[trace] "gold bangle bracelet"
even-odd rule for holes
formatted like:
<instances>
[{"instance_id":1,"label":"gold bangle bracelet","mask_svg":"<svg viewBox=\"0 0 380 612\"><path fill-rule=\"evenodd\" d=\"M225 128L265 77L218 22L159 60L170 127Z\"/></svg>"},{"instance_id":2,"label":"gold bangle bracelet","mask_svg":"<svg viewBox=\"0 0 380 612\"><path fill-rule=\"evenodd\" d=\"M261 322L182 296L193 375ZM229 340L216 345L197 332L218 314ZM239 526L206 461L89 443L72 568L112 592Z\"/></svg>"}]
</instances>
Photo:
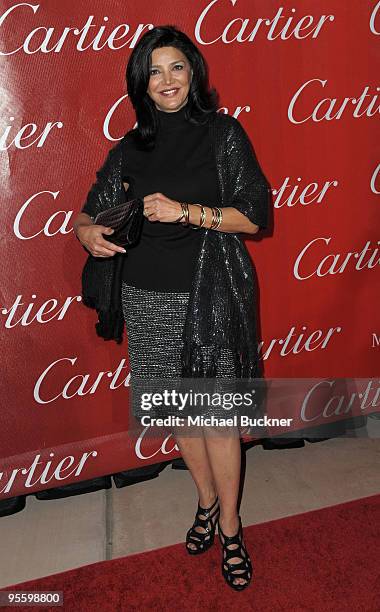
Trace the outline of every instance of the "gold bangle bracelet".
<instances>
[{"instance_id":1,"label":"gold bangle bracelet","mask_svg":"<svg viewBox=\"0 0 380 612\"><path fill-rule=\"evenodd\" d=\"M183 207L181 203L180 202L182 212L179 218L172 222L174 223L178 223L184 218L185 214L184 208Z\"/></svg>"},{"instance_id":2,"label":"gold bangle bracelet","mask_svg":"<svg viewBox=\"0 0 380 612\"><path fill-rule=\"evenodd\" d=\"M202 204L201 209L200 226L198 227L202 228L204 226L206 218L206 214L204 206Z\"/></svg>"},{"instance_id":3,"label":"gold bangle bracelet","mask_svg":"<svg viewBox=\"0 0 380 612\"><path fill-rule=\"evenodd\" d=\"M196 204L192 204L201 208L200 217L200 222L199 226L195 225L191 225L192 229L196 230L201 229L204 225L206 219L206 215L204 206L202 205Z\"/></svg>"},{"instance_id":4,"label":"gold bangle bracelet","mask_svg":"<svg viewBox=\"0 0 380 612\"><path fill-rule=\"evenodd\" d=\"M214 229L215 226L217 222L217 215L216 210L213 206L211 209L212 213L212 219L210 227L210 229Z\"/></svg>"},{"instance_id":5,"label":"gold bangle bracelet","mask_svg":"<svg viewBox=\"0 0 380 612\"><path fill-rule=\"evenodd\" d=\"M218 229L222 222L222 212L220 208L216 207L212 207L212 220L211 224L210 229Z\"/></svg>"},{"instance_id":6,"label":"gold bangle bracelet","mask_svg":"<svg viewBox=\"0 0 380 612\"><path fill-rule=\"evenodd\" d=\"M216 224L214 228L214 229L218 229L220 226L222 222L223 217L221 209L217 207L215 207L217 212L218 219Z\"/></svg>"},{"instance_id":7,"label":"gold bangle bracelet","mask_svg":"<svg viewBox=\"0 0 380 612\"><path fill-rule=\"evenodd\" d=\"M188 204L186 203L181 203L181 206L183 211L184 219L185 219L183 223L182 221L182 225L187 226L189 225L189 211Z\"/></svg>"}]
</instances>

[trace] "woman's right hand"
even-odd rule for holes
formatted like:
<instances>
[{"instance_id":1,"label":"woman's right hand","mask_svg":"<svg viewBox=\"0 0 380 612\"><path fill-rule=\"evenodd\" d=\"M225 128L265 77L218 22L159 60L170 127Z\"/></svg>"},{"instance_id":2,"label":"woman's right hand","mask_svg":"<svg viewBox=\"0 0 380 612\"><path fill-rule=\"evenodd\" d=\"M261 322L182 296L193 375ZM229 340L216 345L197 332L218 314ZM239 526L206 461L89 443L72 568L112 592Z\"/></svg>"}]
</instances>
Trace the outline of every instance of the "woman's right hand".
<instances>
[{"instance_id":1,"label":"woman's right hand","mask_svg":"<svg viewBox=\"0 0 380 612\"><path fill-rule=\"evenodd\" d=\"M102 234L110 235L115 231L111 228L106 226L93 224L77 226L75 232L78 239L85 248L95 257L113 257L117 252L126 253L125 249L103 238Z\"/></svg>"}]
</instances>

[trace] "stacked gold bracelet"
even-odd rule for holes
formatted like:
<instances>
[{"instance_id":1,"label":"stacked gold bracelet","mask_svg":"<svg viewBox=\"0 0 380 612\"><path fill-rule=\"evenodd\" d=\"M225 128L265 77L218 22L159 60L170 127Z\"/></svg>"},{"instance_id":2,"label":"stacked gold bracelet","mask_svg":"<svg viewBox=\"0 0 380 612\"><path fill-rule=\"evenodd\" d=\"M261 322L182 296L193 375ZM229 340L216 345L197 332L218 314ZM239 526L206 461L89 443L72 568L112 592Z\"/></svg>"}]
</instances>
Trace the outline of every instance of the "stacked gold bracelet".
<instances>
[{"instance_id":1,"label":"stacked gold bracelet","mask_svg":"<svg viewBox=\"0 0 380 612\"><path fill-rule=\"evenodd\" d=\"M213 207L211 208L212 212L212 220L211 224L210 229L217 229L221 225L223 217L221 209L217 207Z\"/></svg>"},{"instance_id":2,"label":"stacked gold bracelet","mask_svg":"<svg viewBox=\"0 0 380 612\"><path fill-rule=\"evenodd\" d=\"M175 221L176 223L180 222L184 225L189 225L189 211L188 204L186 203L179 203L181 204L182 212L181 216Z\"/></svg>"},{"instance_id":3,"label":"stacked gold bracelet","mask_svg":"<svg viewBox=\"0 0 380 612\"><path fill-rule=\"evenodd\" d=\"M197 230L203 227L206 219L206 214L205 209L203 205L195 204L193 204L200 207L201 208L200 217L200 222L199 226L194 225L190 226L193 228L191 229Z\"/></svg>"},{"instance_id":4,"label":"stacked gold bracelet","mask_svg":"<svg viewBox=\"0 0 380 612\"><path fill-rule=\"evenodd\" d=\"M222 223L223 217L221 209L217 207L211 207L212 215L212 219L210 229L218 229ZM189 205L186 203L180 203L182 210L182 214L175 222L180 222L185 226L190 225L189 218ZM200 207L200 222L199 226L195 225L191 225L192 229L198 230L204 226L206 219L206 215L205 206L198 204L192 204L199 207Z\"/></svg>"}]
</instances>

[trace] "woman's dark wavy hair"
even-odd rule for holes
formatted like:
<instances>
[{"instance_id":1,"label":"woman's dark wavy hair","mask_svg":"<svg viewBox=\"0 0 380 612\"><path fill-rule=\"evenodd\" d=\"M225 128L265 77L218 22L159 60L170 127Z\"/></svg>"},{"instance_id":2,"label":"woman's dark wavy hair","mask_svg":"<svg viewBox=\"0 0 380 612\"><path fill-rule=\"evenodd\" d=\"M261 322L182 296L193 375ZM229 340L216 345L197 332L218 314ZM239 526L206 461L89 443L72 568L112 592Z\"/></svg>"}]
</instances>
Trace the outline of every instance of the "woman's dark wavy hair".
<instances>
[{"instance_id":1,"label":"woman's dark wavy hair","mask_svg":"<svg viewBox=\"0 0 380 612\"><path fill-rule=\"evenodd\" d=\"M135 110L138 126L132 132L136 142L140 148L147 149L153 148L157 129L157 122L154 103L147 92L150 76L151 55L154 49L169 46L177 48L185 55L193 71L188 97L188 102L185 114L186 119L195 124L205 123L210 113L216 112L218 105L218 95L215 89L209 87L208 68L205 59L197 47L187 35L172 25L156 26L143 35L130 55L126 70L127 92Z\"/></svg>"}]
</instances>

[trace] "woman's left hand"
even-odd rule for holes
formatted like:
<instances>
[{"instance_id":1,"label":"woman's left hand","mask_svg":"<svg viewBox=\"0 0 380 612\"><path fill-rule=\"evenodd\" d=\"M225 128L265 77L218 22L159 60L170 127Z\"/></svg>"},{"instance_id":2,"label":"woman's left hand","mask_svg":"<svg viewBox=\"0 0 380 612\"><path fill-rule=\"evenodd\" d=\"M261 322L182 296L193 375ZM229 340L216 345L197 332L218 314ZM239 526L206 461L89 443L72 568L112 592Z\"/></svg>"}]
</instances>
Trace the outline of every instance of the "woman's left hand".
<instances>
[{"instance_id":1,"label":"woman's left hand","mask_svg":"<svg viewBox=\"0 0 380 612\"><path fill-rule=\"evenodd\" d=\"M148 219L150 221L158 221L166 223L175 222L181 216L182 212L181 204L177 201L170 199L161 193L155 193L146 196L143 198L144 206L144 214Z\"/></svg>"}]
</instances>

